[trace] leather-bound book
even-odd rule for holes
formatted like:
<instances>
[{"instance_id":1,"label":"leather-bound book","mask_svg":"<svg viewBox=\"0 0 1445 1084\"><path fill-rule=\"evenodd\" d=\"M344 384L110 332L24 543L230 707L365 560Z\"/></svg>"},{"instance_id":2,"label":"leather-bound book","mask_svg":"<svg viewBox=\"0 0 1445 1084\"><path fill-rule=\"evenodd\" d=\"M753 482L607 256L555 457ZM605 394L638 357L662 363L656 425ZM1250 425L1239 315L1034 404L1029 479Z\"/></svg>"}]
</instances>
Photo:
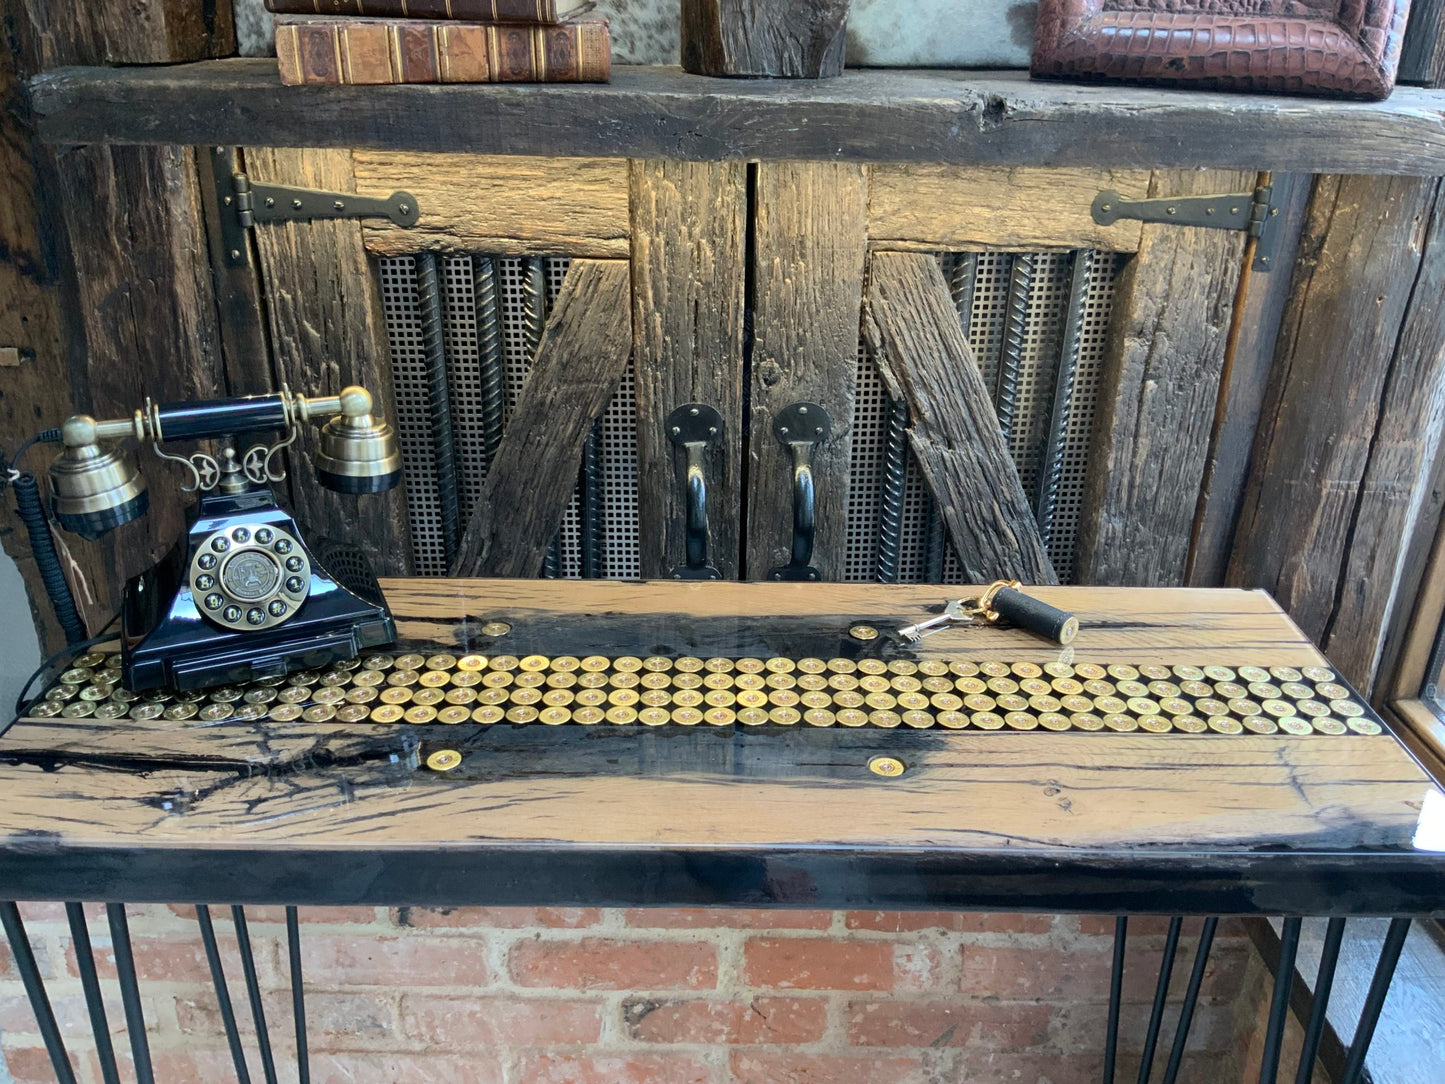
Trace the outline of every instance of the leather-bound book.
<instances>
[{"instance_id":1,"label":"leather-bound book","mask_svg":"<svg viewBox=\"0 0 1445 1084\"><path fill-rule=\"evenodd\" d=\"M273 13L333 17L348 16L466 21L492 23L554 24L578 18L594 8L594 0L266 0L266 8Z\"/></svg>"},{"instance_id":2,"label":"leather-bound book","mask_svg":"<svg viewBox=\"0 0 1445 1084\"><path fill-rule=\"evenodd\" d=\"M276 17L276 45L282 83L289 85L519 82L607 82L610 78L610 37L607 22L583 21L546 26L390 19Z\"/></svg>"}]
</instances>

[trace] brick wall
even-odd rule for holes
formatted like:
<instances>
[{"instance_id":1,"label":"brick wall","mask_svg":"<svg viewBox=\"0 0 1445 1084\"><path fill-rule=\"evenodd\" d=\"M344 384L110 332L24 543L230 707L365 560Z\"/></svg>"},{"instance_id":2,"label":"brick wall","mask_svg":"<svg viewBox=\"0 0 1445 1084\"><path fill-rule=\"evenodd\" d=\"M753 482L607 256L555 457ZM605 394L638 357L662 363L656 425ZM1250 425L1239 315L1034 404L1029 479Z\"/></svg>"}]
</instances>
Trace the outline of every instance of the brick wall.
<instances>
[{"instance_id":1,"label":"brick wall","mask_svg":"<svg viewBox=\"0 0 1445 1084\"><path fill-rule=\"evenodd\" d=\"M1096 917L869 912L693 910L303 908L302 942L313 1079L320 1084L394 1081L403 1084L725 1084L948 1084L956 1081L1070 1084L1099 1080L1112 946L1112 919ZM132 935L159 1082L234 1079L192 908L131 907ZM1181 1080L1220 1084L1241 1079L1261 1001L1257 962L1241 930L1225 922L1215 945ZM100 1081L62 908L57 905L21 905L82 1082ZM295 1080L283 911L247 908L272 1039L284 1064L281 1079ZM1155 985L1164 920L1134 919L1131 927L1119 1080L1133 1079ZM12 960L0 956L0 1028L6 1060L17 1084L53 1079ZM236 1011L249 1037L250 1017L227 909L213 909ZM103 978L114 976L107 926L97 907L89 923ZM1171 984L1175 1005L1187 980L1198 922L1190 922ZM124 1051L122 1016L114 983L105 982L115 1040ZM1177 1010L1170 1010L1155 1070L1161 1075ZM247 1038L254 1080L262 1080L253 1040Z\"/></svg>"}]
</instances>

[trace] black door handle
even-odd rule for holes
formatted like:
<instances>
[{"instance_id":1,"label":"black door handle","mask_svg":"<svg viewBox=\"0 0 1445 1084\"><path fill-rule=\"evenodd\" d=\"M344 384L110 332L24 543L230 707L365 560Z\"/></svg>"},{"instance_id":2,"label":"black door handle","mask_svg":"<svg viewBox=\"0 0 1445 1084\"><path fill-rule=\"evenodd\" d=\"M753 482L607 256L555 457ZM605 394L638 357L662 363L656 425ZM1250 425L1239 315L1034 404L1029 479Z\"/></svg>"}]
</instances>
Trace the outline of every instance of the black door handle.
<instances>
[{"instance_id":1,"label":"black door handle","mask_svg":"<svg viewBox=\"0 0 1445 1084\"><path fill-rule=\"evenodd\" d=\"M811 565L816 531L816 496L811 457L816 446L828 440L831 435L831 418L823 407L815 403L799 402L784 408L774 420L774 435L790 452L793 484L793 521L790 564L772 569L769 578L775 581L818 581L821 573Z\"/></svg>"},{"instance_id":2,"label":"black door handle","mask_svg":"<svg viewBox=\"0 0 1445 1084\"><path fill-rule=\"evenodd\" d=\"M722 575L708 563L709 540L705 451L722 434L723 420L716 408L703 404L684 404L669 415L665 424L670 442L684 449L686 454L684 481L686 508L686 563L671 571L672 578L686 580L719 580Z\"/></svg>"}]
</instances>

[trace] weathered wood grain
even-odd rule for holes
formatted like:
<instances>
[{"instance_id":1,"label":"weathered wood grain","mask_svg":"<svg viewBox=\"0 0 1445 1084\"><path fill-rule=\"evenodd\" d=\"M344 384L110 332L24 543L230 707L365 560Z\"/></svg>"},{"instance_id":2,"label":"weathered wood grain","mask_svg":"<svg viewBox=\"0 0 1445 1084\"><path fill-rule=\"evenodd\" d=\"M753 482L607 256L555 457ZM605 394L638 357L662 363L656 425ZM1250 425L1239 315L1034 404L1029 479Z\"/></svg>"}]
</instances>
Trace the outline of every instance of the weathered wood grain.
<instances>
[{"instance_id":1,"label":"weathered wood grain","mask_svg":"<svg viewBox=\"0 0 1445 1084\"><path fill-rule=\"evenodd\" d=\"M455 568L457 574L536 577L574 491L583 447L594 420L602 413L621 379L633 347L628 262L624 261L576 260L572 263L547 325L527 381L516 404L459 547Z\"/></svg>"},{"instance_id":2,"label":"weathered wood grain","mask_svg":"<svg viewBox=\"0 0 1445 1084\"><path fill-rule=\"evenodd\" d=\"M368 251L385 256L430 251L524 255L626 257L628 253L628 163L612 159L539 158L452 154L405 154L361 150L353 154L357 193L383 197L401 189L416 196L421 215L416 225L402 229L381 218L363 221L363 235Z\"/></svg>"},{"instance_id":3,"label":"weathered wood grain","mask_svg":"<svg viewBox=\"0 0 1445 1084\"><path fill-rule=\"evenodd\" d=\"M1077 543L1075 578L1081 582L1158 586L1182 584L1213 425L1228 332L1245 243L1242 232L1146 224L1138 253L1126 264L1117 283L1103 367ZM1158 173L1151 182L1150 196L1185 195L1251 191L1255 175L1218 171L1185 174Z\"/></svg>"},{"instance_id":4,"label":"weathered wood grain","mask_svg":"<svg viewBox=\"0 0 1445 1084\"><path fill-rule=\"evenodd\" d=\"M638 440L639 503L641 572L644 577L664 576L685 561L686 508L680 471L681 455L663 430L669 412L689 401L713 406L723 416L723 431L706 456L710 562L726 578L735 578L739 572L743 429L743 340L746 272L747 166L742 163L701 164L653 161L632 163L632 270Z\"/></svg>"},{"instance_id":5,"label":"weathered wood grain","mask_svg":"<svg viewBox=\"0 0 1445 1084\"><path fill-rule=\"evenodd\" d=\"M888 250L947 251L992 248L1016 248L1025 250L1090 248L1129 253L1138 249L1142 223L1122 219L1109 227L1094 223L1090 207L1099 192L1112 189L1131 200L1147 196L1150 175L1143 171L1099 169L975 168L956 165L877 165L870 171L869 236L871 246Z\"/></svg>"},{"instance_id":6,"label":"weathered wood grain","mask_svg":"<svg viewBox=\"0 0 1445 1084\"><path fill-rule=\"evenodd\" d=\"M21 0L40 46L45 67L78 63L111 64L150 64L189 61L233 55L236 45L231 3L200 0L151 0L139 4L116 0L91 0L74 8L44 0Z\"/></svg>"},{"instance_id":7,"label":"weathered wood grain","mask_svg":"<svg viewBox=\"0 0 1445 1084\"><path fill-rule=\"evenodd\" d=\"M266 294L277 379L299 394L335 394L349 384L362 384L375 395L378 414L395 424L390 357L377 283L362 242L360 223L353 220L261 224L254 232ZM335 495L317 482L305 455L291 454L291 504L300 521L317 530L339 530L362 546L377 573L392 575L410 571L412 556L403 490L361 497ZM248 148L244 163L253 181L345 192L355 191L350 155L346 152Z\"/></svg>"},{"instance_id":8,"label":"weathered wood grain","mask_svg":"<svg viewBox=\"0 0 1445 1084\"><path fill-rule=\"evenodd\" d=\"M747 578L765 579L772 568L788 565L793 534L793 476L789 452L772 432L778 413L795 402L821 404L831 417L832 438L811 452L816 498L816 533L812 564L825 580L841 578L843 568L861 301L866 248L867 181L860 166L765 161L758 166L754 218L753 338L746 559Z\"/></svg>"},{"instance_id":9,"label":"weathered wood grain","mask_svg":"<svg viewBox=\"0 0 1445 1084\"><path fill-rule=\"evenodd\" d=\"M1412 0L1409 20L1404 40L1398 73L1400 83L1415 83L1430 87L1439 87L1445 84L1445 3L1440 0Z\"/></svg>"},{"instance_id":10,"label":"weathered wood grain","mask_svg":"<svg viewBox=\"0 0 1445 1084\"><path fill-rule=\"evenodd\" d=\"M1226 355L1220 393L1222 416L1217 415L1214 441L1201 489L1186 575L1189 586L1210 587L1224 583L1235 531L1248 480L1253 440L1270 377L1278 334L1292 283L1292 274L1313 177L1285 173L1272 178L1275 200L1280 209L1276 251L1268 268L1242 271L1243 304L1235 314L1240 329L1232 357Z\"/></svg>"},{"instance_id":11,"label":"weathered wood grain","mask_svg":"<svg viewBox=\"0 0 1445 1084\"><path fill-rule=\"evenodd\" d=\"M1272 383L1255 447L1254 466L1229 571L1231 582L1268 587L1307 633L1319 638L1347 675L1363 689L1370 689L1386 629L1403 602L1396 599L1405 559L1429 490L1445 414L1445 319L1437 302L1445 285L1445 246L1437 181L1332 176L1317 180Z\"/></svg>"},{"instance_id":12,"label":"weathered wood grain","mask_svg":"<svg viewBox=\"0 0 1445 1084\"><path fill-rule=\"evenodd\" d=\"M681 53L683 69L694 74L717 76L813 78L837 76L843 69L846 21L851 0L681 0Z\"/></svg>"},{"instance_id":13,"label":"weathered wood grain","mask_svg":"<svg viewBox=\"0 0 1445 1084\"><path fill-rule=\"evenodd\" d=\"M31 84L42 137L56 143L112 142L349 147L500 154L729 160L774 159L1127 169L1222 167L1250 170L1439 174L1445 170L1445 94L1400 86L1385 103L1366 103L1031 82L1026 72L854 71L815 84L733 81L704 84L677 69L616 67L610 86L523 85L282 88L274 61L261 59L150 69L71 69L47 72Z\"/></svg>"},{"instance_id":14,"label":"weathered wood grain","mask_svg":"<svg viewBox=\"0 0 1445 1084\"><path fill-rule=\"evenodd\" d=\"M17 723L0 741L0 876L17 898L223 898L246 902L465 904L721 904L771 906L1035 907L1106 912L1202 909L1222 913L1438 913L1445 875L1437 856L1415 847L1423 804L1443 797L1393 738L1319 738L758 729L406 726L236 722L198 727L164 721L50 720ZM494 607L519 619L510 639L537 629L648 619L665 633L675 613L715 631L769 614L830 624L841 614L926 606L937 590L926 586L577 583L561 603L552 584L490 581L387 581L404 633L444 618L473 633ZM1046 588L1042 593L1082 617L1079 658L1131 651L1136 662L1245 650L1301 665L1321 658L1262 593ZM980 659L1012 650L1013 631L987 628L931 636ZM871 776L865 763L879 752L901 757L909 769L900 780ZM462 751L463 766L443 775L418 767L437 748Z\"/></svg>"},{"instance_id":15,"label":"weathered wood grain","mask_svg":"<svg viewBox=\"0 0 1445 1084\"><path fill-rule=\"evenodd\" d=\"M893 398L907 402L910 415L909 440L916 460L946 524L950 540L968 577L979 580L1020 579L1030 584L1054 584L1058 581L995 416L992 401L958 321L946 283L934 257L922 254L873 252L870 261L865 337Z\"/></svg>"}]
</instances>

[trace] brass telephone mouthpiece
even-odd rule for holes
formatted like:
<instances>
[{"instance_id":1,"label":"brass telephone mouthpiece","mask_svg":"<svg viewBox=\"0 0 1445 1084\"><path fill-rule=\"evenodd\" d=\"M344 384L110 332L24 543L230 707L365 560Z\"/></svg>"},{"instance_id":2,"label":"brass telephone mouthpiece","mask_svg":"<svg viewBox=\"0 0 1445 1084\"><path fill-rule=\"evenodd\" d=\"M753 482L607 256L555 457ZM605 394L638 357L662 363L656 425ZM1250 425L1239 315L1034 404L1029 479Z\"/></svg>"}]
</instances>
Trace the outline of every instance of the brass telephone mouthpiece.
<instances>
[{"instance_id":1,"label":"brass telephone mouthpiece","mask_svg":"<svg viewBox=\"0 0 1445 1084\"><path fill-rule=\"evenodd\" d=\"M373 402L371 394L361 387L352 386L344 389L339 396L341 412L322 427L315 464L318 480L330 490L347 494L368 494L384 492L395 487L402 478L402 463L397 439L392 428L372 415Z\"/></svg>"},{"instance_id":2,"label":"brass telephone mouthpiece","mask_svg":"<svg viewBox=\"0 0 1445 1084\"><path fill-rule=\"evenodd\" d=\"M52 510L61 527L88 540L94 540L110 530L140 517L148 511L149 498L144 475L140 473L134 454L99 442L96 421L87 415L75 415L61 428L65 449L52 463L48 472L52 497Z\"/></svg>"}]
</instances>

